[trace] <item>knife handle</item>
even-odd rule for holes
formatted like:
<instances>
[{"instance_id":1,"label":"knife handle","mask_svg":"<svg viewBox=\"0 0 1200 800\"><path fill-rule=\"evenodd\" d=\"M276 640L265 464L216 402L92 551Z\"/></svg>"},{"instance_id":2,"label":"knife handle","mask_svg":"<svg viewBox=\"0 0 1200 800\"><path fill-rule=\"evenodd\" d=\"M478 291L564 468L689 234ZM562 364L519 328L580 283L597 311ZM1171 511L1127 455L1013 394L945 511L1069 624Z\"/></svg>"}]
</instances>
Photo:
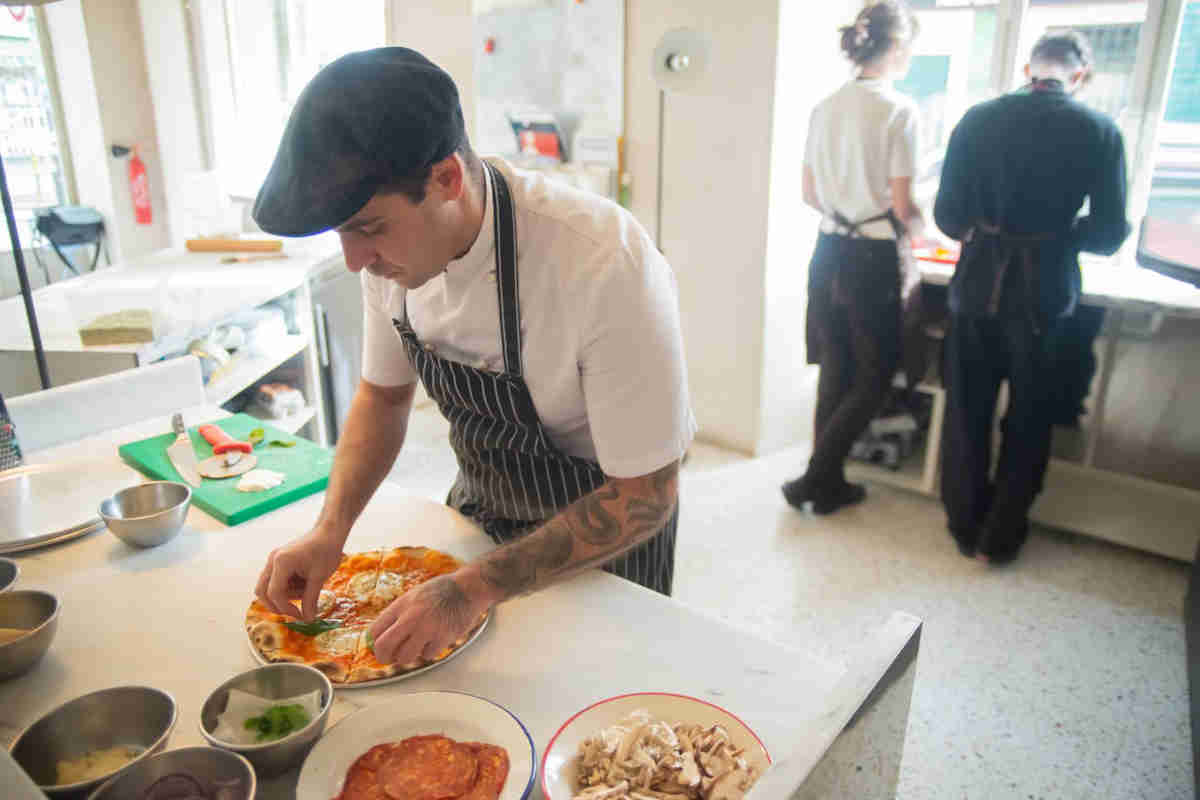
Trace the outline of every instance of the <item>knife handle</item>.
<instances>
[{"instance_id":1,"label":"knife handle","mask_svg":"<svg viewBox=\"0 0 1200 800\"><path fill-rule=\"evenodd\" d=\"M231 451L240 451L244 453L252 453L252 447L250 443L235 440L217 426L211 424L202 425L197 429L200 434L213 448L214 455L219 455Z\"/></svg>"}]
</instances>

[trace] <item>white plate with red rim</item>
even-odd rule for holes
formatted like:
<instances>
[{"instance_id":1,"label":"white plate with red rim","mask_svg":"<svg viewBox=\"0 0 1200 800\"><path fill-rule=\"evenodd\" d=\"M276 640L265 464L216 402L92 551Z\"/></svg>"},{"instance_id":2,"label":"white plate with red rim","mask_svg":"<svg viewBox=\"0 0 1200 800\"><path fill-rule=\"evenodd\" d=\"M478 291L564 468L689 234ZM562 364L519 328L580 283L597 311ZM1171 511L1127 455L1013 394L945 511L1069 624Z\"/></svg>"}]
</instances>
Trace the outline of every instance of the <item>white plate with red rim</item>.
<instances>
[{"instance_id":1,"label":"white plate with red rim","mask_svg":"<svg viewBox=\"0 0 1200 800\"><path fill-rule=\"evenodd\" d=\"M461 742L483 742L505 748L509 759L509 773L498 800L526 800L532 793L536 771L536 752L530 735L522 722L509 710L490 700L465 693L446 691L429 691L399 695L393 700L366 708L339 722L323 735L306 758L301 769L295 795L296 800L329 800L340 795L347 771L359 757L378 744L400 741L413 736L440 734Z\"/></svg>"},{"instance_id":2,"label":"white plate with red rim","mask_svg":"<svg viewBox=\"0 0 1200 800\"><path fill-rule=\"evenodd\" d=\"M714 704L686 695L655 692L643 692L617 696L599 701L581 710L566 721L553 736L545 749L541 766L541 784L545 800L571 800L580 790L577 773L577 756L580 744L603 729L620 721L634 711L645 710L654 718L672 724L684 723L708 726L721 725L728 733L733 744L744 749L744 757L761 775L772 762L766 748L750 727L734 714Z\"/></svg>"}]
</instances>

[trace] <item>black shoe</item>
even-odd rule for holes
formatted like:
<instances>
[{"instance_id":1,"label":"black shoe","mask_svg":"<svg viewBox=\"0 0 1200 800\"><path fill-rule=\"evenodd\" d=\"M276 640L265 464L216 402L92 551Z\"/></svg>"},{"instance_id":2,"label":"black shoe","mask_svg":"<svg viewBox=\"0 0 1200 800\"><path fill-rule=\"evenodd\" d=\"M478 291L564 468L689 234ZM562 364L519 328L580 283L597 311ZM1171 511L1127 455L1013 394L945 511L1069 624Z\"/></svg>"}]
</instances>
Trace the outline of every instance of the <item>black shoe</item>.
<instances>
[{"instance_id":1,"label":"black shoe","mask_svg":"<svg viewBox=\"0 0 1200 800\"><path fill-rule=\"evenodd\" d=\"M815 493L812 497L814 514L821 515L830 514L842 508L857 504L863 501L867 494L866 489L862 485L846 482L831 490Z\"/></svg>"},{"instance_id":2,"label":"black shoe","mask_svg":"<svg viewBox=\"0 0 1200 800\"><path fill-rule=\"evenodd\" d=\"M812 499L809 485L803 476L786 482L781 487L783 495L788 504L797 509L803 509L804 505Z\"/></svg>"},{"instance_id":3,"label":"black shoe","mask_svg":"<svg viewBox=\"0 0 1200 800\"><path fill-rule=\"evenodd\" d=\"M1010 564L1015 561L1018 556L1020 550L1020 546L986 552L980 551L978 556L992 566L1004 566Z\"/></svg>"},{"instance_id":4,"label":"black shoe","mask_svg":"<svg viewBox=\"0 0 1200 800\"><path fill-rule=\"evenodd\" d=\"M967 558L975 558L977 551L977 536L975 530L965 530L950 528L950 533L955 541L960 554Z\"/></svg>"}]
</instances>

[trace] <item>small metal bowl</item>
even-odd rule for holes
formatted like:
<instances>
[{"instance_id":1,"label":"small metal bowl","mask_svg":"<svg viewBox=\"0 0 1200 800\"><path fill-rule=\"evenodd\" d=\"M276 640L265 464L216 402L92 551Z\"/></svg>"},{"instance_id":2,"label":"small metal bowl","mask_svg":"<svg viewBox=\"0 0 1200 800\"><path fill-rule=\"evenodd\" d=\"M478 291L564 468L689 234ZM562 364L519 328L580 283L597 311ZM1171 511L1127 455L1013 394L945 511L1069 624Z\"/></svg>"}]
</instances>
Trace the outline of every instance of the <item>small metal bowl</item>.
<instances>
[{"instance_id":1,"label":"small metal bowl","mask_svg":"<svg viewBox=\"0 0 1200 800\"><path fill-rule=\"evenodd\" d=\"M16 562L10 559L0 557L0 592L4 592L12 588L20 572L19 568Z\"/></svg>"},{"instance_id":2,"label":"small metal bowl","mask_svg":"<svg viewBox=\"0 0 1200 800\"><path fill-rule=\"evenodd\" d=\"M302 664L280 663L260 667L238 675L218 687L208 698L202 707L200 718L200 731L207 742L215 747L241 754L249 760L261 777L276 776L300 764L324 731L334 696L333 687L326 675L316 669ZM302 729L276 741L252 745L239 745L213 737L220 715L226 709L229 689L237 689L271 700L288 698L317 690L321 692L321 710L317 717Z\"/></svg>"},{"instance_id":3,"label":"small metal bowl","mask_svg":"<svg viewBox=\"0 0 1200 800\"><path fill-rule=\"evenodd\" d=\"M158 481L141 484L122 490L100 504L99 514L113 534L130 545L144 548L158 546L170 540L181 530L188 513L192 497L191 489L185 484L167 481Z\"/></svg>"},{"instance_id":4,"label":"small metal bowl","mask_svg":"<svg viewBox=\"0 0 1200 800\"><path fill-rule=\"evenodd\" d=\"M11 749L11 755L49 797L78 796L93 789L112 777L134 767L165 747L177 720L177 706L171 695L161 690L142 686L125 686L105 689L76 698L53 710L35 722L18 736ZM144 748L144 752L126 766L90 780L67 784L57 784L57 765L61 760L77 758L94 750L123 745Z\"/></svg>"},{"instance_id":5,"label":"small metal bowl","mask_svg":"<svg viewBox=\"0 0 1200 800\"><path fill-rule=\"evenodd\" d=\"M48 650L56 632L60 605L58 599L54 595L47 592L32 590L18 590L0 593L0 627L26 629L28 633L10 642L0 645L0 681L25 673L41 660Z\"/></svg>"},{"instance_id":6,"label":"small metal bowl","mask_svg":"<svg viewBox=\"0 0 1200 800\"><path fill-rule=\"evenodd\" d=\"M256 777L250 763L238 754L200 746L193 746L168 751L140 761L106 782L91 794L87 800L124 800L141 797L158 780L170 775L185 774L194 778L209 797L220 796L224 800L252 800L256 791ZM218 796L217 790L222 783L237 781L237 791Z\"/></svg>"}]
</instances>

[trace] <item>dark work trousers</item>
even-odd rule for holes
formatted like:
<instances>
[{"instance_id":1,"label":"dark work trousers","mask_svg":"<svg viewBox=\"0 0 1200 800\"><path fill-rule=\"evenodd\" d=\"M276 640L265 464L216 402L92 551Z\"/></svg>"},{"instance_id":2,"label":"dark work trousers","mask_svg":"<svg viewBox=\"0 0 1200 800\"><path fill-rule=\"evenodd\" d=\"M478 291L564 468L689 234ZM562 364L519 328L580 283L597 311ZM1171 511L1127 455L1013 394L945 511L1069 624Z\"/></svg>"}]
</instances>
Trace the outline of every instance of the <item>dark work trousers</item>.
<instances>
[{"instance_id":1,"label":"dark work trousers","mask_svg":"<svg viewBox=\"0 0 1200 800\"><path fill-rule=\"evenodd\" d=\"M942 445L941 491L951 533L968 549L995 556L1016 554L1028 535L1028 511L1042 487L1049 456L1054 402L1058 393L1054 359L1049 345L1053 338L1023 318L985 318L954 314L946 338L944 372L947 396ZM993 479L991 474L993 426L1001 382L1008 381L1008 408L1001 427L1001 447Z\"/></svg>"},{"instance_id":2,"label":"dark work trousers","mask_svg":"<svg viewBox=\"0 0 1200 800\"><path fill-rule=\"evenodd\" d=\"M895 241L822 234L810 265L807 331L808 362L820 364L813 453L805 477L811 486L830 490L845 482L844 463L854 442L859 438L883 404L901 357L900 265Z\"/></svg>"}]
</instances>

